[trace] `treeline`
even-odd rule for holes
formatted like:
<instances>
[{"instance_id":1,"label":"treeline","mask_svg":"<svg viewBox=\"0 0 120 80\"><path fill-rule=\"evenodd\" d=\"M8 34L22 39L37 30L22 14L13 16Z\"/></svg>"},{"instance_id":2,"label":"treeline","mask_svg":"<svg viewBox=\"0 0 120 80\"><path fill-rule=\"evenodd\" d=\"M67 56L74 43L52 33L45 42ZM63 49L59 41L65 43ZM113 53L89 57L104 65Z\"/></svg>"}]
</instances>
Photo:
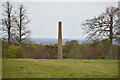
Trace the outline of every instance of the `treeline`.
<instances>
[{"instance_id":1,"label":"treeline","mask_svg":"<svg viewBox=\"0 0 120 80\"><path fill-rule=\"evenodd\" d=\"M5 58L25 58L42 59L57 59L57 54L58 54L57 50L58 50L57 44L50 45L38 44L32 43L28 43L21 45L17 45L6 42L3 42L2 47L2 57ZM63 47L63 58L66 59L106 59L109 54L109 50L110 46L109 41L99 42L96 41L92 43L87 44L89 43L87 43L79 44L78 41L74 40L70 41L67 41ZM120 48L120 46L116 45L112 45L113 53L112 55L113 59L118 59L118 48Z\"/></svg>"},{"instance_id":2,"label":"treeline","mask_svg":"<svg viewBox=\"0 0 120 80\"><path fill-rule=\"evenodd\" d=\"M109 40L101 42L99 41L95 41L91 43L87 43L79 44L78 41L72 40L74 41L70 41L66 42L66 43L63 47L64 54L63 52L64 58L66 58L70 59L68 58L72 59L70 58L75 59L108 59L110 51L109 52L110 48L111 48L109 43L111 42ZM112 55L112 59L118 59L118 51L119 49L117 48L120 48L120 46L116 45L112 45L112 51L113 51Z\"/></svg>"},{"instance_id":3,"label":"treeline","mask_svg":"<svg viewBox=\"0 0 120 80\"><path fill-rule=\"evenodd\" d=\"M2 57L5 58L27 58L42 59L53 59L57 58L57 51L56 53L57 49L57 45L48 45L38 44L40 45L32 43L27 43L19 45L14 44L6 42L2 42Z\"/></svg>"}]
</instances>

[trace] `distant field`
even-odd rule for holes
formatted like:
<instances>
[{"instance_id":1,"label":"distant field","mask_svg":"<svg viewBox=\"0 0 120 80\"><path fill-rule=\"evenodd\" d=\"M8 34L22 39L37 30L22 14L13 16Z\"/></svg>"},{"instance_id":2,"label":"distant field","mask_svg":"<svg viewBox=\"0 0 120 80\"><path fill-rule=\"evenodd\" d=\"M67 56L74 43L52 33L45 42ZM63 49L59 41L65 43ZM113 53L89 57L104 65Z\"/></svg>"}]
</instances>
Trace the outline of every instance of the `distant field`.
<instances>
[{"instance_id":1,"label":"distant field","mask_svg":"<svg viewBox=\"0 0 120 80\"><path fill-rule=\"evenodd\" d=\"M61 60L53 59L3 59L3 78L114 78L118 77L118 61L116 60L96 60L80 59L65 59Z\"/></svg>"}]
</instances>

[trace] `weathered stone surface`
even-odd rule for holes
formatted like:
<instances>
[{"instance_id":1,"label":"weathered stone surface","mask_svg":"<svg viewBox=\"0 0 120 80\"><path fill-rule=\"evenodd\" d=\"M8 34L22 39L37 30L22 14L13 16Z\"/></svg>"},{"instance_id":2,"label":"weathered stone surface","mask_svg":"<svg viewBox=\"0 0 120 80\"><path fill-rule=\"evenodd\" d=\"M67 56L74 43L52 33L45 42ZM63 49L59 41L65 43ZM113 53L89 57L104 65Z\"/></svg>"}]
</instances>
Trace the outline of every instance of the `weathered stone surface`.
<instances>
[{"instance_id":1,"label":"weathered stone surface","mask_svg":"<svg viewBox=\"0 0 120 80\"><path fill-rule=\"evenodd\" d=\"M62 54L62 22L58 22L58 59L63 59Z\"/></svg>"}]
</instances>

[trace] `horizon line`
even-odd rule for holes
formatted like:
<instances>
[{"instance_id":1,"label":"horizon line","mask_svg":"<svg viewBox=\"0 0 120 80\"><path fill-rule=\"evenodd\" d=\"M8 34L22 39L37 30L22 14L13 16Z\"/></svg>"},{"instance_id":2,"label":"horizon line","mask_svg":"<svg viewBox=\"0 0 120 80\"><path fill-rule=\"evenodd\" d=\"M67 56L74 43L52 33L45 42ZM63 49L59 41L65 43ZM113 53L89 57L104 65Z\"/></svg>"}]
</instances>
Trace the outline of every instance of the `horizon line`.
<instances>
[{"instance_id":1,"label":"horizon line","mask_svg":"<svg viewBox=\"0 0 120 80\"><path fill-rule=\"evenodd\" d=\"M64 39L82 39L80 38L61 38ZM46 38L44 36L43 39L59 39L57 38ZM29 37L32 38L38 38L39 39L43 37L31 37ZM83 39L84 39L84 38L83 37Z\"/></svg>"}]
</instances>

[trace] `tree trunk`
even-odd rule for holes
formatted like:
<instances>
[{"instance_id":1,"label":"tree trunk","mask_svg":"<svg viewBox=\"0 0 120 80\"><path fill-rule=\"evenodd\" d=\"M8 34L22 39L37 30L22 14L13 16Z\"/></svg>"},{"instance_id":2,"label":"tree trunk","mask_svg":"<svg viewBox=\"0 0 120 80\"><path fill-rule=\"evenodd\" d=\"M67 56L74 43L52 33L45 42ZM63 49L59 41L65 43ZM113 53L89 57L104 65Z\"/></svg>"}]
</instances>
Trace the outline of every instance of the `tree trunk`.
<instances>
[{"instance_id":1,"label":"tree trunk","mask_svg":"<svg viewBox=\"0 0 120 80\"><path fill-rule=\"evenodd\" d=\"M20 33L19 38L19 43L20 45L22 41L21 38L21 28L20 26L20 30L19 35ZM21 24L21 23L20 22L20 24Z\"/></svg>"},{"instance_id":2,"label":"tree trunk","mask_svg":"<svg viewBox=\"0 0 120 80\"><path fill-rule=\"evenodd\" d=\"M8 43L11 43L10 38L11 37L10 34L10 28L8 31Z\"/></svg>"},{"instance_id":3,"label":"tree trunk","mask_svg":"<svg viewBox=\"0 0 120 80\"><path fill-rule=\"evenodd\" d=\"M22 35L21 31L22 19L22 9L20 9L20 19L19 32L19 44L21 44L22 40L21 39Z\"/></svg>"},{"instance_id":4,"label":"tree trunk","mask_svg":"<svg viewBox=\"0 0 120 80\"><path fill-rule=\"evenodd\" d=\"M113 18L114 17L110 16L110 49L108 57L110 59L112 59L112 47L113 41L112 43L113 37Z\"/></svg>"},{"instance_id":5,"label":"tree trunk","mask_svg":"<svg viewBox=\"0 0 120 80\"><path fill-rule=\"evenodd\" d=\"M112 59L113 58L112 55L113 54L112 49L112 39L110 39L110 50L109 55L109 59Z\"/></svg>"},{"instance_id":6,"label":"tree trunk","mask_svg":"<svg viewBox=\"0 0 120 80\"><path fill-rule=\"evenodd\" d=\"M10 39L11 41L11 28L10 17L10 13L8 16L8 42L11 43Z\"/></svg>"},{"instance_id":7,"label":"tree trunk","mask_svg":"<svg viewBox=\"0 0 120 80\"><path fill-rule=\"evenodd\" d=\"M11 28L11 21L10 17L11 19L10 8L9 10L10 7L8 2L8 11L7 9L8 13L8 17L7 15L8 19L8 43L11 43L10 39L11 41L11 30L10 32Z\"/></svg>"}]
</instances>

